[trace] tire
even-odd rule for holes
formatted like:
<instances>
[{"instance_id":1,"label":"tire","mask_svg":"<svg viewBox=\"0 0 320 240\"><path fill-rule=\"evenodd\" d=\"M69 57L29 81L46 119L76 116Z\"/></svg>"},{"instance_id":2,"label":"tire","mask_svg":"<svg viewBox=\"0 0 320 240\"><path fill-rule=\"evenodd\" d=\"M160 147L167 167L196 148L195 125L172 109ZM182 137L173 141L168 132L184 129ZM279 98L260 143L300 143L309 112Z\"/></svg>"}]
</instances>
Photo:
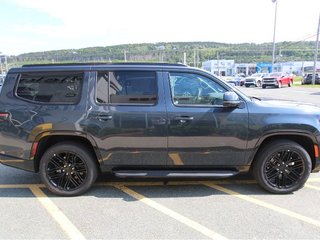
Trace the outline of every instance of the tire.
<instances>
[{"instance_id":1,"label":"tire","mask_svg":"<svg viewBox=\"0 0 320 240\"><path fill-rule=\"evenodd\" d=\"M290 81L289 80L288 87L291 87L293 83L294 82Z\"/></svg>"},{"instance_id":2,"label":"tire","mask_svg":"<svg viewBox=\"0 0 320 240\"><path fill-rule=\"evenodd\" d=\"M261 87L261 81L257 81L256 85L257 87Z\"/></svg>"},{"instance_id":3,"label":"tire","mask_svg":"<svg viewBox=\"0 0 320 240\"><path fill-rule=\"evenodd\" d=\"M97 177L98 171L96 163L93 156L88 150L86 146L71 142L63 142L51 146L43 155L40 162L40 175L43 182L49 190L55 194L62 196L74 196L82 194L90 188L94 183Z\"/></svg>"},{"instance_id":4,"label":"tire","mask_svg":"<svg viewBox=\"0 0 320 240\"><path fill-rule=\"evenodd\" d=\"M278 85L277 87L280 88L282 87L282 84L279 80Z\"/></svg>"},{"instance_id":5,"label":"tire","mask_svg":"<svg viewBox=\"0 0 320 240\"><path fill-rule=\"evenodd\" d=\"M267 87L264 85L262 85L262 88L265 89Z\"/></svg>"},{"instance_id":6,"label":"tire","mask_svg":"<svg viewBox=\"0 0 320 240\"><path fill-rule=\"evenodd\" d=\"M246 84L245 87L248 88L251 86Z\"/></svg>"},{"instance_id":7,"label":"tire","mask_svg":"<svg viewBox=\"0 0 320 240\"><path fill-rule=\"evenodd\" d=\"M295 142L287 140L279 140L270 143L263 147L259 152L255 160L253 167L253 173L255 178L261 187L270 192L280 194L287 194L302 188L310 175L312 163L309 155L303 147Z\"/></svg>"}]
</instances>

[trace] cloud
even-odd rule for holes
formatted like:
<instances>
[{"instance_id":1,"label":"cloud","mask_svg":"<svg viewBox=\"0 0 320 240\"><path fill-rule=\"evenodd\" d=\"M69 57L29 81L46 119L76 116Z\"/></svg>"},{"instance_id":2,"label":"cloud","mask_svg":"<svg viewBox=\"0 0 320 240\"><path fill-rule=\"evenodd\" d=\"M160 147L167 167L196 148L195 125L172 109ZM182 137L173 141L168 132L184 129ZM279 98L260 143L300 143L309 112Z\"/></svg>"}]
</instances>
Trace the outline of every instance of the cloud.
<instances>
[{"instance_id":1,"label":"cloud","mask_svg":"<svg viewBox=\"0 0 320 240\"><path fill-rule=\"evenodd\" d=\"M243 42L272 42L273 31L274 4L269 0L202 0L198 1L164 0L160 1L142 0L93 0L87 1L63 0L14 0L15 5L48 16L37 22L18 24L10 21L8 28L12 34L27 39L29 44L34 40L45 45L48 50L54 49L112 45L116 44L171 41L210 41L236 43ZM320 0L306 0L302 3L297 0L280 0L278 6L278 19L276 41L301 40L301 37L316 31L316 25L320 7ZM34 45L25 44L25 51L37 51Z\"/></svg>"}]
</instances>

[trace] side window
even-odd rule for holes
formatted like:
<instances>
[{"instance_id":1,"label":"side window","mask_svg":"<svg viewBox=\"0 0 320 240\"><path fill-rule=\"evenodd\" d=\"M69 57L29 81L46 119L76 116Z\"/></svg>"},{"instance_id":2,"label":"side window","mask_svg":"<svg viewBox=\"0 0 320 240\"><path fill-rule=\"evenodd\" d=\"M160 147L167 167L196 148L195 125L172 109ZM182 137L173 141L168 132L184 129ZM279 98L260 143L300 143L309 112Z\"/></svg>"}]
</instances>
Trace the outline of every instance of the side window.
<instances>
[{"instance_id":1,"label":"side window","mask_svg":"<svg viewBox=\"0 0 320 240\"><path fill-rule=\"evenodd\" d=\"M218 84L212 80L203 76L195 74L189 73L170 73L170 82L172 98L174 104L177 105L223 105L223 95L226 90Z\"/></svg>"},{"instance_id":2,"label":"side window","mask_svg":"<svg viewBox=\"0 0 320 240\"><path fill-rule=\"evenodd\" d=\"M99 103L130 104L155 104L157 100L157 87L156 72L130 71L115 71L113 72L105 73L99 72L97 76L97 97L96 101Z\"/></svg>"},{"instance_id":3,"label":"side window","mask_svg":"<svg viewBox=\"0 0 320 240\"><path fill-rule=\"evenodd\" d=\"M69 73L29 73L21 74L20 77L16 92L17 96L24 99L33 101L37 102L50 103L75 103L79 101L81 93L81 88L83 80L83 73Z\"/></svg>"},{"instance_id":4,"label":"side window","mask_svg":"<svg viewBox=\"0 0 320 240\"><path fill-rule=\"evenodd\" d=\"M108 103L109 101L109 73L107 72L99 72L97 76L96 94L96 101L99 103Z\"/></svg>"}]
</instances>

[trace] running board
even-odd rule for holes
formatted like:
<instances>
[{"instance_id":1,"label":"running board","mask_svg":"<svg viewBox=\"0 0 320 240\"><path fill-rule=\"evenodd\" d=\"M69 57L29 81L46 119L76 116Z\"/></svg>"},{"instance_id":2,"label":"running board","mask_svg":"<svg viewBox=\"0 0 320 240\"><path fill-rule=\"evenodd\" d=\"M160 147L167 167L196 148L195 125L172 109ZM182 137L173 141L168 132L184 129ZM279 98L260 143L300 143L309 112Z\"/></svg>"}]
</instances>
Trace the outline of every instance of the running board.
<instances>
[{"instance_id":1,"label":"running board","mask_svg":"<svg viewBox=\"0 0 320 240\"><path fill-rule=\"evenodd\" d=\"M127 178L125 177L132 178L212 178L225 178L237 175L240 172L236 171L217 170L207 171L178 171L162 170L164 171L158 170L152 170L146 171L140 170L142 171L136 170L120 170L118 171L114 171L115 176L121 178Z\"/></svg>"}]
</instances>

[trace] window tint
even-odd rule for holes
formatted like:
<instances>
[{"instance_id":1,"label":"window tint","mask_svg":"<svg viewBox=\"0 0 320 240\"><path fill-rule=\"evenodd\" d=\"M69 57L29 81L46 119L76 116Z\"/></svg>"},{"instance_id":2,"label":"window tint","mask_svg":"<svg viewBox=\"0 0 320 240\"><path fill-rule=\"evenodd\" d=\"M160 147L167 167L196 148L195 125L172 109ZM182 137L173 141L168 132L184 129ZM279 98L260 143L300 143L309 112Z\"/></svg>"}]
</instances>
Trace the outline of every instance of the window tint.
<instances>
[{"instance_id":1,"label":"window tint","mask_svg":"<svg viewBox=\"0 0 320 240\"><path fill-rule=\"evenodd\" d=\"M96 96L96 101L99 103L108 103L109 101L109 76L108 72L99 72L97 76Z\"/></svg>"},{"instance_id":2,"label":"window tint","mask_svg":"<svg viewBox=\"0 0 320 240\"><path fill-rule=\"evenodd\" d=\"M104 73L102 72L98 73L97 84L97 103L109 103L130 104L155 104L157 99L157 89L156 72L126 71L116 71L114 72Z\"/></svg>"},{"instance_id":3,"label":"window tint","mask_svg":"<svg viewBox=\"0 0 320 240\"><path fill-rule=\"evenodd\" d=\"M200 75L188 73L170 73L170 81L172 97L174 104L179 105L223 105L223 95L226 90L218 84L212 80L208 78L204 77Z\"/></svg>"},{"instance_id":4,"label":"window tint","mask_svg":"<svg viewBox=\"0 0 320 240\"><path fill-rule=\"evenodd\" d=\"M17 96L29 100L38 102L55 103L76 103L80 99L80 95L81 87L83 79L83 73L30 73L26 74L21 74L17 89Z\"/></svg>"}]
</instances>

